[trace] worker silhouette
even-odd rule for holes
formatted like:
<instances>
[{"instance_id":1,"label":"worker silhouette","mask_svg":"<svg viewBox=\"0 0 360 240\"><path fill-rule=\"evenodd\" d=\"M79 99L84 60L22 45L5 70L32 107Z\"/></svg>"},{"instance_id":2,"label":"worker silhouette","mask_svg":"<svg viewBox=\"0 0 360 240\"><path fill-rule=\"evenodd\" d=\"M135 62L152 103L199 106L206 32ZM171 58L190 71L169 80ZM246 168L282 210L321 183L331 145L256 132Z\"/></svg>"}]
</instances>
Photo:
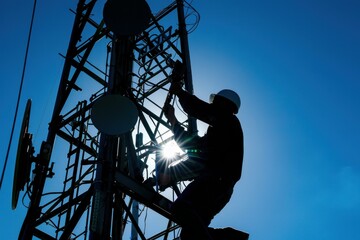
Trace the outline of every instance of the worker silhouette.
<instances>
[{"instance_id":1,"label":"worker silhouette","mask_svg":"<svg viewBox=\"0 0 360 240\"><path fill-rule=\"evenodd\" d=\"M209 125L206 133L201 137L196 134L191 134L184 129L176 118L174 108L168 103L164 105L164 113L170 124L175 140L180 147L187 152L189 159L183 162L188 162L187 169L191 171L191 166L198 171L196 176L188 185L173 203L171 207L172 213L182 228L180 235L181 240L244 240L248 239L248 234L229 227L221 229L216 229L208 227L215 215L219 213L229 201L232 195L235 184L240 180L243 162L243 133L241 124L236 115L240 107L240 98L237 93L231 90L227 89L222 90L216 94L210 94L210 103L204 101L182 89L181 83L173 82L170 88L170 92L178 97L180 103L183 109L188 115L206 123ZM169 169L169 175L164 175L159 180L160 185L168 185L172 178L176 178L177 170L181 167L181 163ZM180 169L179 172L184 171Z\"/></svg>"}]
</instances>

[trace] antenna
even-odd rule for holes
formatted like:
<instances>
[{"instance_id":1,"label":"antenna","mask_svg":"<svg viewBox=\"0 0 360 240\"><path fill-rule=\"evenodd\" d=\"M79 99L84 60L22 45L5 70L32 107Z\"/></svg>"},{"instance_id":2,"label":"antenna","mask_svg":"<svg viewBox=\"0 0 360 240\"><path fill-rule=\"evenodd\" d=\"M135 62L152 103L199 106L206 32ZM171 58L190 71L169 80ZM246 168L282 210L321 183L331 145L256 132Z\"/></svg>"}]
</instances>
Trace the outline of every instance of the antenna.
<instances>
[{"instance_id":1,"label":"antenna","mask_svg":"<svg viewBox=\"0 0 360 240\"><path fill-rule=\"evenodd\" d=\"M94 125L99 131L108 135L120 135L129 131L132 129L137 121L138 117L137 109L134 103L130 99L119 94L110 94L102 97L96 100L91 110L91 119Z\"/></svg>"},{"instance_id":2,"label":"antenna","mask_svg":"<svg viewBox=\"0 0 360 240\"><path fill-rule=\"evenodd\" d=\"M32 159L32 155L34 150L32 144L32 134L28 133L30 118L31 105L31 101L32 100L28 99L25 110L20 131L16 161L14 173L13 187L12 198L12 209L16 208L20 191L24 189L25 184L29 181L30 171Z\"/></svg>"}]
</instances>

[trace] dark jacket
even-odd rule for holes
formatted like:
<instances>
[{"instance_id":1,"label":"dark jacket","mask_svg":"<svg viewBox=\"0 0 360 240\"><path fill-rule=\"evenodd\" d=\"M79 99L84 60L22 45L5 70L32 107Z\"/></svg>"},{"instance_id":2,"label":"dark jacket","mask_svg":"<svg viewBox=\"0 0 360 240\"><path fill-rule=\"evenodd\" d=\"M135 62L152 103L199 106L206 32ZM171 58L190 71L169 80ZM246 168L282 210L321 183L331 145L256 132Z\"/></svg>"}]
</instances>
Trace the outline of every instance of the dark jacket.
<instances>
[{"instance_id":1,"label":"dark jacket","mask_svg":"<svg viewBox=\"0 0 360 240\"><path fill-rule=\"evenodd\" d=\"M175 140L182 149L188 149L189 158L195 159L203 164L204 168L201 174L208 174L219 177L225 180L229 180L234 184L240 179L242 170L244 145L243 142L243 133L240 121L235 115L214 104L208 103L185 91L181 91L178 95L180 103L186 113L191 116L208 124L209 126L206 133L203 137L189 135L180 124L176 124L173 129Z\"/></svg>"}]
</instances>

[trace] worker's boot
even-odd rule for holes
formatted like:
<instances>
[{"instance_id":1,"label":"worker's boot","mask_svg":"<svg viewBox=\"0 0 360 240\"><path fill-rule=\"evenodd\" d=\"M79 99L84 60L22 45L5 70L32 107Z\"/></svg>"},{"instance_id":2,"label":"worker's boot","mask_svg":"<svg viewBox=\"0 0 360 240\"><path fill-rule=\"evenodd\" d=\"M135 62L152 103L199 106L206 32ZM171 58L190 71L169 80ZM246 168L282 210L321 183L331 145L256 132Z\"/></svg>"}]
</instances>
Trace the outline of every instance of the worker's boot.
<instances>
[{"instance_id":1,"label":"worker's boot","mask_svg":"<svg viewBox=\"0 0 360 240\"><path fill-rule=\"evenodd\" d=\"M214 240L248 240L249 236L249 234L232 228L228 227L224 228L219 228L215 229L213 228L209 228L209 231Z\"/></svg>"}]
</instances>

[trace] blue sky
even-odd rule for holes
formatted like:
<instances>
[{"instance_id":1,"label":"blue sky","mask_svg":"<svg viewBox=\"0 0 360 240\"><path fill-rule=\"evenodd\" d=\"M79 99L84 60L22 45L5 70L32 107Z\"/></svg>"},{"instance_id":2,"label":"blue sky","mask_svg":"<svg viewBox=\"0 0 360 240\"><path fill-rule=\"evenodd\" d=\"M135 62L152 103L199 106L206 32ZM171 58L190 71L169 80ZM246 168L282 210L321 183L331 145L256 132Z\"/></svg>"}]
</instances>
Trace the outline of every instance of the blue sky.
<instances>
[{"instance_id":1,"label":"blue sky","mask_svg":"<svg viewBox=\"0 0 360 240\"><path fill-rule=\"evenodd\" d=\"M196 30L189 35L190 50L195 94L206 101L210 94L225 88L231 88L238 92L242 100L242 106L238 114L243 126L245 137L245 153L242 179L236 186L232 200L212 222L215 227L231 226L248 232L254 240L342 239L347 240L360 239L360 160L359 156L360 142L360 2L355 0L334 1L284 0L241 0L201 1L193 0L192 4L200 14L200 23ZM0 196L0 233L16 240L26 210L20 203L15 211L11 209L11 188L18 135L26 99L32 98L31 128L36 146L46 138L47 130L63 62L58 53L65 53L74 17L67 9L74 9L76 1L49 1L39 0L17 122L10 156ZM12 125L21 76L33 1L3 0L0 9L0 26L2 30L0 41L0 74L1 78L0 101L0 125L2 129L0 149L1 168L5 157ZM150 7L160 8L172 1L148 0ZM200 132L206 128L199 123Z\"/></svg>"}]
</instances>

